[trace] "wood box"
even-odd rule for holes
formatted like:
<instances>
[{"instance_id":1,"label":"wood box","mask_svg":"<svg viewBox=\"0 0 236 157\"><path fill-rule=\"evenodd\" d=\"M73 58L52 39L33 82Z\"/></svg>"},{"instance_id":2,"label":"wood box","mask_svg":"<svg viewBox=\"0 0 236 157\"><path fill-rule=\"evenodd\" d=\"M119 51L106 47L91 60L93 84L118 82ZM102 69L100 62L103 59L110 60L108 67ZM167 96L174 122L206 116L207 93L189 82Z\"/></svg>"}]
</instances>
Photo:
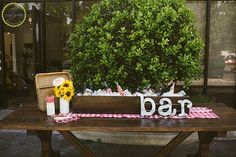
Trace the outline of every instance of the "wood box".
<instances>
[{"instance_id":1,"label":"wood box","mask_svg":"<svg viewBox=\"0 0 236 157\"><path fill-rule=\"evenodd\" d=\"M120 113L139 114L140 112L140 97L136 96L75 96L72 101L72 110L73 112L86 113ZM189 97L185 96L187 97L168 97L172 100L173 108L177 108L177 113L180 113L181 105L176 102L179 100L188 99ZM157 96L155 97L148 97L151 98L155 101L156 105L156 109L158 109L159 104L159 100L164 97ZM151 104L146 104L146 107L145 105L146 110L150 110L151 106ZM189 111L186 107L186 113L190 112Z\"/></svg>"}]
</instances>

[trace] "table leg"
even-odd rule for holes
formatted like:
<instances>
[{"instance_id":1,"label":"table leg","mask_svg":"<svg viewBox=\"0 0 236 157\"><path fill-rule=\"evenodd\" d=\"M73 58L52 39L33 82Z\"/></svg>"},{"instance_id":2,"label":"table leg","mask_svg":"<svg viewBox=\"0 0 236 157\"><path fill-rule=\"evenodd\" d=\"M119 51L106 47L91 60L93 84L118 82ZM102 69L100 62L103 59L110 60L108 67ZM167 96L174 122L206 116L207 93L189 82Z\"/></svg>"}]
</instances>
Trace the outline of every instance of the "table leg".
<instances>
[{"instance_id":1,"label":"table leg","mask_svg":"<svg viewBox=\"0 0 236 157\"><path fill-rule=\"evenodd\" d=\"M96 157L96 155L87 147L73 134L69 131L65 131L59 130L57 131L69 142L77 149L79 150L81 154L82 154L86 157Z\"/></svg>"},{"instance_id":2,"label":"table leg","mask_svg":"<svg viewBox=\"0 0 236 157\"><path fill-rule=\"evenodd\" d=\"M36 133L38 138L40 139L41 143L41 157L60 157L60 152L56 152L52 149L51 145L51 141L52 131L44 130L37 130Z\"/></svg>"},{"instance_id":3,"label":"table leg","mask_svg":"<svg viewBox=\"0 0 236 157\"><path fill-rule=\"evenodd\" d=\"M165 146L158 152L153 156L157 157L165 157L173 150L181 143L193 133L194 132L181 132L175 137Z\"/></svg>"},{"instance_id":4,"label":"table leg","mask_svg":"<svg viewBox=\"0 0 236 157\"><path fill-rule=\"evenodd\" d=\"M218 133L213 131L211 132L198 132L199 142L199 146L198 151L197 153L193 155L189 155L189 157L208 157L209 153L209 146L212 141L217 134Z\"/></svg>"}]
</instances>

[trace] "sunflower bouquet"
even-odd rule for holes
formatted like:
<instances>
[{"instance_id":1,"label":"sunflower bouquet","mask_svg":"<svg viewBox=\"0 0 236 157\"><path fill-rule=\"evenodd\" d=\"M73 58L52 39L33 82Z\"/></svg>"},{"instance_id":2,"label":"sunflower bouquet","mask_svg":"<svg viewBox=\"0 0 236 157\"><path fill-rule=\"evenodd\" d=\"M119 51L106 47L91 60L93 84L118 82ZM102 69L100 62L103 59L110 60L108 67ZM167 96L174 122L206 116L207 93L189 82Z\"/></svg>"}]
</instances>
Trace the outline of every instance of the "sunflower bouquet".
<instances>
[{"instance_id":1,"label":"sunflower bouquet","mask_svg":"<svg viewBox=\"0 0 236 157\"><path fill-rule=\"evenodd\" d=\"M69 102L72 98L74 94L74 91L73 82L69 80L66 80L60 79L59 78L55 80L54 81L53 83L55 87L54 88L54 92L55 96L59 98L63 98Z\"/></svg>"}]
</instances>

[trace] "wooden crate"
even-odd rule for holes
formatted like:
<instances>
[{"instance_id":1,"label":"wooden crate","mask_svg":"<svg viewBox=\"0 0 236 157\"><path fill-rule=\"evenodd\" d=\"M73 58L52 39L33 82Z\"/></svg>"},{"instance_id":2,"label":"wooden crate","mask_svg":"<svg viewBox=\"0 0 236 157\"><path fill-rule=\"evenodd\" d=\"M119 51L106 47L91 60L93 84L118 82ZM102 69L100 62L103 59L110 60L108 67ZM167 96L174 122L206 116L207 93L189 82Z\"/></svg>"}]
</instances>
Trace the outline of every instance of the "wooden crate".
<instances>
[{"instance_id":1,"label":"wooden crate","mask_svg":"<svg viewBox=\"0 0 236 157\"><path fill-rule=\"evenodd\" d=\"M139 114L140 112L140 98L137 96L74 96L73 100L72 101L72 112L89 113L126 113ZM173 108L177 108L177 113L180 113L180 104L177 103L178 100L188 99L189 97L185 96L187 97L168 97L172 100ZM164 97L157 96L155 97L149 97L151 98L155 101L157 105L156 108L157 109L159 105L159 100ZM146 104L145 108L148 110L151 108L151 104ZM186 107L186 113L190 112L189 111Z\"/></svg>"},{"instance_id":2,"label":"wooden crate","mask_svg":"<svg viewBox=\"0 0 236 157\"><path fill-rule=\"evenodd\" d=\"M41 111L46 111L46 99L45 101L46 96L50 95L54 95L53 89L54 87L52 83L53 80L58 77L62 77L68 80L71 80L71 77L69 73L67 72L53 72L49 73L39 73L35 76L36 90L37 95L38 107ZM57 101L55 105L58 105L58 103Z\"/></svg>"}]
</instances>

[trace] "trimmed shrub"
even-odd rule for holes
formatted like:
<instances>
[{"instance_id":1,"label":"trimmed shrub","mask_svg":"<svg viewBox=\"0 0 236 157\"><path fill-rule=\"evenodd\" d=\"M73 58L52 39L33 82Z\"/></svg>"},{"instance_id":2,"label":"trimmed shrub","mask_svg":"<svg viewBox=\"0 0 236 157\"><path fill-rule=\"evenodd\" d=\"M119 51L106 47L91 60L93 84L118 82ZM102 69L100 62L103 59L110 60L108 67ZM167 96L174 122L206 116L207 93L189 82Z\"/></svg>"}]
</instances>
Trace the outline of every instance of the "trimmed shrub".
<instances>
[{"instance_id":1,"label":"trimmed shrub","mask_svg":"<svg viewBox=\"0 0 236 157\"><path fill-rule=\"evenodd\" d=\"M197 30L195 22L196 20L191 11L187 9L183 0L104 0L93 6L90 13L84 17L81 23L76 26L73 33L71 33L68 43L68 52L67 56L71 61L71 72L73 76L73 81L77 84L89 84L96 88L101 88L102 82L107 82L108 85L115 85L114 82L117 81L122 87L127 88L133 91L139 86L146 86L150 83L154 88L158 88L162 85L164 85L171 81L179 80L184 81L187 87L192 79L197 79L201 73L201 53L203 45Z\"/></svg>"}]
</instances>

